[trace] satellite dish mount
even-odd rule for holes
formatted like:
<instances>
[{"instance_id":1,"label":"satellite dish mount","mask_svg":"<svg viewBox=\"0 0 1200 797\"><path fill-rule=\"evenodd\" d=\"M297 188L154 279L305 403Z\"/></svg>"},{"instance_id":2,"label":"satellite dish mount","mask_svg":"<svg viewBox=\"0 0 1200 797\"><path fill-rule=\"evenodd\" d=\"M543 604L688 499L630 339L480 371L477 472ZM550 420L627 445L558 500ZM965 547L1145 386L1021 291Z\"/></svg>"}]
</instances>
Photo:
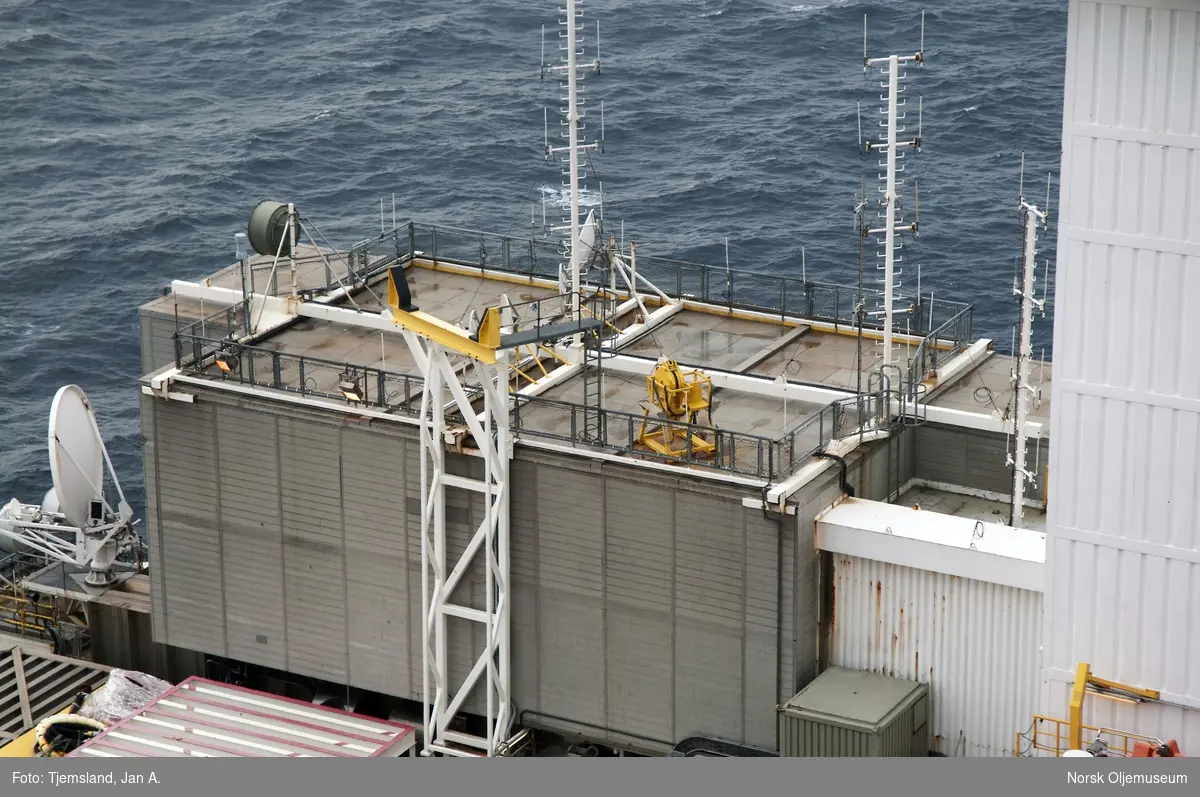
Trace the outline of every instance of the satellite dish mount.
<instances>
[{"instance_id":1,"label":"satellite dish mount","mask_svg":"<svg viewBox=\"0 0 1200 797\"><path fill-rule=\"evenodd\" d=\"M89 587L108 588L116 583L113 566L119 556L137 545L132 509L128 503L114 471L89 401L83 391L74 384L59 388L52 405L48 433L48 444L53 487L42 506L22 504L15 499L0 508L0 547L18 550L28 549L69 565L90 568L85 580ZM113 489L106 497L104 474L107 470Z\"/></svg>"}]
</instances>

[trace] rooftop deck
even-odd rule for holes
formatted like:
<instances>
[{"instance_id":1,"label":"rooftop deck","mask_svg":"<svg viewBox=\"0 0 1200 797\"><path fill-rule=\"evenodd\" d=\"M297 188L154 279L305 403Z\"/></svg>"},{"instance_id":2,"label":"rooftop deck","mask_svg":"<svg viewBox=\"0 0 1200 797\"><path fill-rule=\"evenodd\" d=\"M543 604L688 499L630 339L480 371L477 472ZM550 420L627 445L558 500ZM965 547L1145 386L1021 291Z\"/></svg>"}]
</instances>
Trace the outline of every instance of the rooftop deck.
<instances>
[{"instance_id":1,"label":"rooftop deck","mask_svg":"<svg viewBox=\"0 0 1200 797\"><path fill-rule=\"evenodd\" d=\"M1015 411L1011 375L1014 359L1008 356L993 355L963 378L932 395L931 405L967 411L1001 414L1007 410L1010 417ZM1030 409L1030 419L1039 423L1048 431L1050 424L1050 405L1052 364L1034 361L1031 370L1031 381L1036 385L1040 385L1040 399Z\"/></svg>"},{"instance_id":2,"label":"rooftop deck","mask_svg":"<svg viewBox=\"0 0 1200 797\"><path fill-rule=\"evenodd\" d=\"M895 503L904 506L918 505L924 510L928 510L952 516L991 523L1009 524L1010 505L1006 502L968 495L922 486L914 486L905 491ZM1021 527L1031 531L1046 532L1046 514L1043 509L1026 506Z\"/></svg>"},{"instance_id":3,"label":"rooftop deck","mask_svg":"<svg viewBox=\"0 0 1200 797\"><path fill-rule=\"evenodd\" d=\"M638 273L659 270L652 278L668 295L686 300L685 307L621 349L625 368L603 368L603 447L627 451L650 405L645 376L656 359L668 357L687 367L758 377L760 386L781 378L812 389L786 401L760 389L744 390L727 384L714 390L711 418L701 415L702 432L722 440L715 459L695 464L775 480L795 467L838 426L845 429L849 420L832 400L858 385L859 338L845 318L853 290L638 257ZM191 298L166 295L146 305L146 311L180 318L176 363L194 374L345 403L337 384L349 370L366 385L364 404L377 411L411 417L423 382L402 334L302 316L250 340L241 305L212 306ZM378 312L386 292L386 266L402 261L414 301L425 314L465 327L474 310L479 314L506 298L515 305L558 294L529 241L530 255L524 259L510 255L514 242L504 240L501 263L479 267L489 256L482 241L474 263L462 256L444 261L438 254L438 227L432 231L432 253L416 246L422 233L410 225L346 253L302 247L294 275L297 291L338 306ZM513 415L517 432L578 444L585 381L579 373L533 397L522 400ZM294 278L285 261L272 273L271 258L258 256L223 269L202 282L206 285L276 295L290 294ZM517 389L564 366L551 351L530 349L511 385ZM212 356L228 338L241 338L230 374L219 369ZM863 373L880 361L878 334L868 330L861 345ZM923 338L899 336L898 354L918 348ZM968 341L939 339L939 348L956 354ZM634 312L612 322L627 329ZM767 290L756 282L765 279L777 286ZM629 366L639 358L646 362L633 371ZM757 297L775 295L774 303Z\"/></svg>"}]
</instances>

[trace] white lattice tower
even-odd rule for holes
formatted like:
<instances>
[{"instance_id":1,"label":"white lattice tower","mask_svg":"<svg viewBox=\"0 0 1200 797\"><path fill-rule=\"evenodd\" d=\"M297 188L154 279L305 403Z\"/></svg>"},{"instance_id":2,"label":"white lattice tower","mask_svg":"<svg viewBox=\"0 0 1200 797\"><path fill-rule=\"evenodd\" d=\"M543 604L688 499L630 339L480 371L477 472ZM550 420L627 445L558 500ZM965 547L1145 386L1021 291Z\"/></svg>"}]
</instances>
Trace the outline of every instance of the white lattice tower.
<instances>
[{"instance_id":1,"label":"white lattice tower","mask_svg":"<svg viewBox=\"0 0 1200 797\"><path fill-rule=\"evenodd\" d=\"M484 411L479 417L466 385L451 361L451 352L444 346L404 328L404 336L423 379L420 428L421 466L422 632L424 727L423 755L493 756L508 739L513 725L510 662L509 466L512 456L506 354L493 364L474 361L473 369L484 398ZM447 389L478 448L483 467L482 479L449 474L446 464L446 393ZM483 517L466 548L456 555L449 551L446 522L447 492L482 495ZM483 649L471 651L469 662L460 660L450 647L448 626L451 619L483 627ZM467 712L468 700L481 693L485 732L482 737L453 728L456 719ZM483 571L485 596L483 609L461 603L455 591L479 570ZM463 681L454 683L454 671L470 666Z\"/></svg>"}]
</instances>

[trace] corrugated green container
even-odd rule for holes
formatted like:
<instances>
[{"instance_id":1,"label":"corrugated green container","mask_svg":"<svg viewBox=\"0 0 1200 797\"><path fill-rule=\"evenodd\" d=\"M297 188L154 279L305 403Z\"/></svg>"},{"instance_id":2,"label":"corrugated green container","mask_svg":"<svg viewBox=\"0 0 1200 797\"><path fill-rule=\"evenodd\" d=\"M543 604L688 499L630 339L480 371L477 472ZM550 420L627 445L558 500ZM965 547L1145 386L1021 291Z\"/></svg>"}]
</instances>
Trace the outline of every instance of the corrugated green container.
<instances>
[{"instance_id":1,"label":"corrugated green container","mask_svg":"<svg viewBox=\"0 0 1200 797\"><path fill-rule=\"evenodd\" d=\"M928 684L835 667L827 670L778 710L780 756L788 757L926 757L930 748L928 717Z\"/></svg>"}]
</instances>

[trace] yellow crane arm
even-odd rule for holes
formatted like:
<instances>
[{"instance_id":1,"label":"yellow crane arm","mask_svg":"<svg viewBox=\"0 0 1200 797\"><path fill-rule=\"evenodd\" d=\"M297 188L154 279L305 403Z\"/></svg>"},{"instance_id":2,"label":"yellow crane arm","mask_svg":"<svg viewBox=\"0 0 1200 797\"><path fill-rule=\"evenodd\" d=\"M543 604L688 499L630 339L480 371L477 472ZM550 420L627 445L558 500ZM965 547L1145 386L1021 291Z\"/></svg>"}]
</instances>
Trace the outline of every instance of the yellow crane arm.
<instances>
[{"instance_id":1,"label":"yellow crane arm","mask_svg":"<svg viewBox=\"0 0 1200 797\"><path fill-rule=\"evenodd\" d=\"M1077 672L1072 691L1068 717L1069 727L1069 749L1077 750L1082 749L1083 705L1088 686L1093 686L1106 692L1116 692L1135 700L1139 698L1151 701L1161 700L1161 693L1157 690L1134 687L1094 676L1091 672L1089 664L1080 662L1077 667Z\"/></svg>"}]
</instances>

